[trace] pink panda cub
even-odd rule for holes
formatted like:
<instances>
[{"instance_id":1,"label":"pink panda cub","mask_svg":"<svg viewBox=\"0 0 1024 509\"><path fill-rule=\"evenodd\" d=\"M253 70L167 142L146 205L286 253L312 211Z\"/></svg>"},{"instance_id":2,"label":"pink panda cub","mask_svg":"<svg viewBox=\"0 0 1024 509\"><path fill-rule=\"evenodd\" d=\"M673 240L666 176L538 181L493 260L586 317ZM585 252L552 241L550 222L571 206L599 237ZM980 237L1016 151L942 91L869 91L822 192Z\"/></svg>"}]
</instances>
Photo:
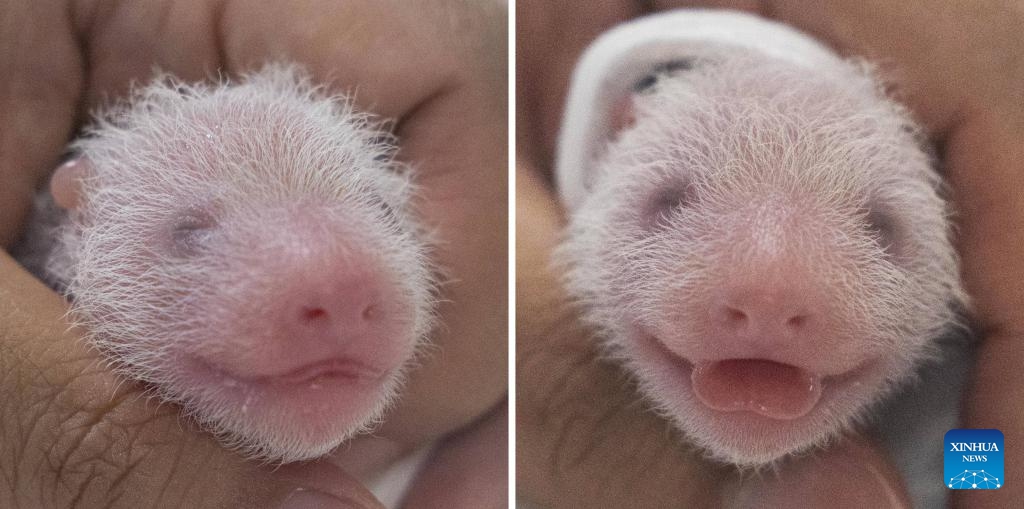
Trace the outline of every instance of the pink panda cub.
<instances>
[{"instance_id":1,"label":"pink panda cub","mask_svg":"<svg viewBox=\"0 0 1024 509\"><path fill-rule=\"evenodd\" d=\"M680 10L628 22L601 36L584 54L574 74L559 141L556 183L572 219L558 257L568 270L567 285L605 340L609 355L622 360L654 407L716 459L740 465L760 466L824 443L858 421L912 374L922 361L936 356L935 340L954 326L964 301L941 183L915 124L864 65L845 61L812 39L785 26L745 14L721 11Z\"/></svg>"},{"instance_id":2,"label":"pink panda cub","mask_svg":"<svg viewBox=\"0 0 1024 509\"><path fill-rule=\"evenodd\" d=\"M51 214L38 219L25 243L32 251L23 261L72 298L71 316L125 376L146 384L160 398L177 403L225 444L252 458L274 463L320 458L348 439L372 428L399 394L404 374L432 327L436 279L429 257L429 238L409 206L414 189L409 168L394 159L395 148L381 121L353 109L349 98L329 95L293 66L270 65L235 82L186 84L165 76L136 91L130 99L102 113L72 148L78 156L58 169L51 181L53 203L41 208Z\"/></svg>"}]
</instances>

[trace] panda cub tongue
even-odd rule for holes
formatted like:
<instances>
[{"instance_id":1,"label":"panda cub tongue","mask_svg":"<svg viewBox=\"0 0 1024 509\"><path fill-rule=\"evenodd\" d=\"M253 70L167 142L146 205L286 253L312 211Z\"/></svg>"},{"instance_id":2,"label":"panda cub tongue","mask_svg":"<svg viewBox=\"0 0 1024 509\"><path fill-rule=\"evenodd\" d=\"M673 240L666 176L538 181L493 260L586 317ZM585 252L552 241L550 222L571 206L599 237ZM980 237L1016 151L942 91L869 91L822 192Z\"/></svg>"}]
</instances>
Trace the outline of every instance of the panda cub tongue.
<instances>
[{"instance_id":1,"label":"panda cub tongue","mask_svg":"<svg viewBox=\"0 0 1024 509\"><path fill-rule=\"evenodd\" d=\"M789 420L803 416L813 408L821 396L822 388L821 378L805 370L789 365L766 360L750 359L734 359L721 361L696 363L691 376L694 391L702 403L712 409L726 412L749 411L774 419Z\"/></svg>"}]
</instances>

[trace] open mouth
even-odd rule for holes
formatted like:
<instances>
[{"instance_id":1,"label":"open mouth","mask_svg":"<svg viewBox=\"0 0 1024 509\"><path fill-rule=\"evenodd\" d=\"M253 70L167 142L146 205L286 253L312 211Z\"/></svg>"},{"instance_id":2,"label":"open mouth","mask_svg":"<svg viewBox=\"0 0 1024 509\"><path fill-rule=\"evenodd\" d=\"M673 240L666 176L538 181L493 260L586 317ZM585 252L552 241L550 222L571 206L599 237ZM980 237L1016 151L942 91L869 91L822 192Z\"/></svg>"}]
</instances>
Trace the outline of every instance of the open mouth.
<instances>
[{"instance_id":1,"label":"open mouth","mask_svg":"<svg viewBox=\"0 0 1024 509\"><path fill-rule=\"evenodd\" d=\"M717 413L754 415L777 422L792 421L807 417L817 409L827 405L846 389L856 383L875 364L870 360L863 362L853 369L834 375L817 374L797 366L762 358L738 358L693 362L669 350L662 341L655 336L644 333L640 336L645 347L655 352L661 364L670 367L674 379L688 391L705 407Z\"/></svg>"},{"instance_id":2,"label":"open mouth","mask_svg":"<svg viewBox=\"0 0 1024 509\"><path fill-rule=\"evenodd\" d=\"M721 361L703 362L695 365L691 372L691 382L695 395L706 406L712 409L725 412L747 411L778 420L792 420L805 415L814 408L821 396L823 387L823 378L804 369L791 365L763 359L729 359Z\"/></svg>"}]
</instances>

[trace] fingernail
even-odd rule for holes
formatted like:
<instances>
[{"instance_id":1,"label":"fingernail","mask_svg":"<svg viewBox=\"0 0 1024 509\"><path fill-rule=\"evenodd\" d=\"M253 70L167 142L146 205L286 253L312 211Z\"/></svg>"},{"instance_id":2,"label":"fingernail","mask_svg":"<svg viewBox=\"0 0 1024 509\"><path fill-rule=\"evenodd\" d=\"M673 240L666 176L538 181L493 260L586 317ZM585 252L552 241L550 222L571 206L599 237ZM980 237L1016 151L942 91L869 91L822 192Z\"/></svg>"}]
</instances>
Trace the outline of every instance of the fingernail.
<instances>
[{"instance_id":1,"label":"fingernail","mask_svg":"<svg viewBox=\"0 0 1024 509\"><path fill-rule=\"evenodd\" d=\"M283 509L350 509L362 507L351 501L343 500L327 493L305 488L297 488L287 496L280 507Z\"/></svg>"}]
</instances>

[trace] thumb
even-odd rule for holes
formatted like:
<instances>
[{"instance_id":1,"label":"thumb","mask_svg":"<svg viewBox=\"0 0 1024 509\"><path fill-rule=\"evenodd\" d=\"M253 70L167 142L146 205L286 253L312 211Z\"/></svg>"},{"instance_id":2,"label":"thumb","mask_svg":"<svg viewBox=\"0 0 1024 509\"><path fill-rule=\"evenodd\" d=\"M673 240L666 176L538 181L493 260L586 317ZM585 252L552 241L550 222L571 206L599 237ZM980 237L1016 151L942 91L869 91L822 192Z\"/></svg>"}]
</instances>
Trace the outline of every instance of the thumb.
<instances>
[{"instance_id":1,"label":"thumb","mask_svg":"<svg viewBox=\"0 0 1024 509\"><path fill-rule=\"evenodd\" d=\"M275 467L255 463L223 448L181 414L179 409L147 397L145 387L116 377L90 347L60 318L66 310L63 300L21 269L0 250L0 479L18 480L12 483L0 482L0 507L46 507L71 506L123 508L136 507L328 508L383 508L365 488L338 468L321 461Z\"/></svg>"},{"instance_id":2,"label":"thumb","mask_svg":"<svg viewBox=\"0 0 1024 509\"><path fill-rule=\"evenodd\" d=\"M848 438L823 453L789 459L775 470L756 477L742 479L731 493L726 491L726 507L741 508L817 508L826 507L833 509L873 507L878 508L907 508L911 507L898 473L881 451L861 438Z\"/></svg>"}]
</instances>

